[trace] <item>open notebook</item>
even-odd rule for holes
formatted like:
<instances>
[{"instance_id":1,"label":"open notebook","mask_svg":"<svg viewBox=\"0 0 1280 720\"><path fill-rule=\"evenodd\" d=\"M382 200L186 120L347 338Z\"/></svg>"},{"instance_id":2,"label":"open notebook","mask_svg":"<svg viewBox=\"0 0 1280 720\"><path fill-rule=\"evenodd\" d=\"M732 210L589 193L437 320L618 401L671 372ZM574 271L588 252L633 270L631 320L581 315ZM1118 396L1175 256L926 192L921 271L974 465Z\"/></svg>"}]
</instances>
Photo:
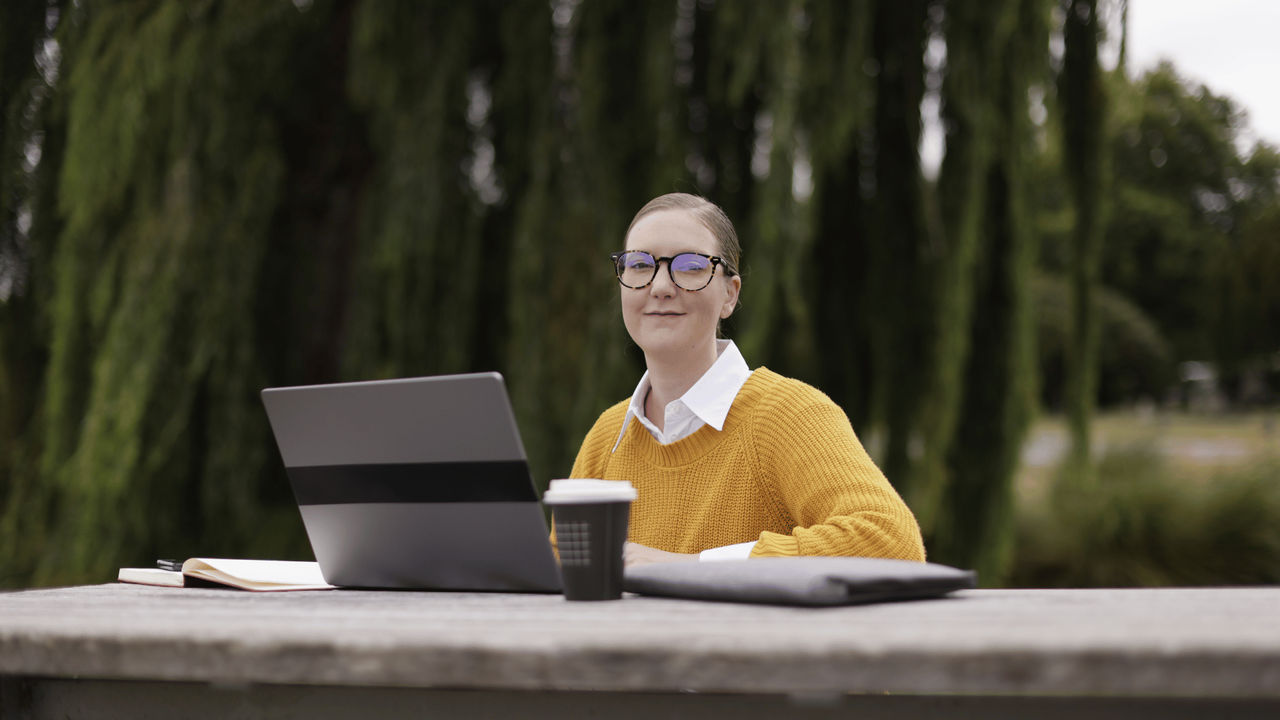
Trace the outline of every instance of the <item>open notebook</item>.
<instances>
[{"instance_id":1,"label":"open notebook","mask_svg":"<svg viewBox=\"0 0 1280 720\"><path fill-rule=\"evenodd\" d=\"M121 568L118 574L119 582L176 587L207 586L211 584L253 591L326 590L335 587L325 582L317 562L208 558L192 558L183 562L181 572L156 568Z\"/></svg>"}]
</instances>

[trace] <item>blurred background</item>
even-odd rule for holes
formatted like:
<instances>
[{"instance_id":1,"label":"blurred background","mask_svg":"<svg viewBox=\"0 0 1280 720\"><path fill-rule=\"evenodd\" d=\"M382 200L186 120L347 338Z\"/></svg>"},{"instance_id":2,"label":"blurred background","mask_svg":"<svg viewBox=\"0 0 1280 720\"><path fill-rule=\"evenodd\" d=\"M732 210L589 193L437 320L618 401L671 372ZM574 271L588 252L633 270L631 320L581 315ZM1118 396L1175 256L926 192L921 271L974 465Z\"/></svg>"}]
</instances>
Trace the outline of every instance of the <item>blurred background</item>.
<instances>
[{"instance_id":1,"label":"blurred background","mask_svg":"<svg viewBox=\"0 0 1280 720\"><path fill-rule=\"evenodd\" d=\"M0 18L0 587L111 581L118 567L187 556L311 557L258 394L263 387L485 370L505 373L537 484L568 473L583 434L604 408L629 394L644 366L623 328L608 252L620 249L629 218L648 198L670 191L699 192L725 207L744 241L742 305L726 328L749 361L815 384L835 399L922 523L931 560L977 569L988 587L1280 583L1280 153L1235 100L1168 63L1135 65L1128 44L1133 3L1122 0L536 0L433 2L414 0L5 0ZM1249 58L1248 43L1229 41L1217 53Z\"/></svg>"}]
</instances>

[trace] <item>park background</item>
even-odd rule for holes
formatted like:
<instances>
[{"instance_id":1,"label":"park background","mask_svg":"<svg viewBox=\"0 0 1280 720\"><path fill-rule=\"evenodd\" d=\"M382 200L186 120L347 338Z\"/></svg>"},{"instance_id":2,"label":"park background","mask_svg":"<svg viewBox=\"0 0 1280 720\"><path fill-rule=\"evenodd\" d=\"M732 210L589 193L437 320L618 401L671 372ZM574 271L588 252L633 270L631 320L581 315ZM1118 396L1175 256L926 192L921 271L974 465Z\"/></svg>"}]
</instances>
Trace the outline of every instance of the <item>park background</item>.
<instances>
[{"instance_id":1,"label":"park background","mask_svg":"<svg viewBox=\"0 0 1280 720\"><path fill-rule=\"evenodd\" d=\"M608 253L619 249L630 216L650 197L669 191L699 192L724 206L744 242L742 305L725 328L749 361L810 382L834 397L921 521L932 560L978 569L985 585L1136 585L1280 582L1280 412L1280 152L1264 142L1246 148L1247 118L1236 103L1164 66L1134 74L1126 65L1124 0L773 0L250 1L39 0L0 7L0 587L109 581L118 567L187 556L311 557L258 394L262 387L488 370L505 374L537 484L567 473L580 440L601 409L629 394L644 367L623 328ZM919 147L931 120L942 134L939 166L923 166Z\"/></svg>"}]
</instances>

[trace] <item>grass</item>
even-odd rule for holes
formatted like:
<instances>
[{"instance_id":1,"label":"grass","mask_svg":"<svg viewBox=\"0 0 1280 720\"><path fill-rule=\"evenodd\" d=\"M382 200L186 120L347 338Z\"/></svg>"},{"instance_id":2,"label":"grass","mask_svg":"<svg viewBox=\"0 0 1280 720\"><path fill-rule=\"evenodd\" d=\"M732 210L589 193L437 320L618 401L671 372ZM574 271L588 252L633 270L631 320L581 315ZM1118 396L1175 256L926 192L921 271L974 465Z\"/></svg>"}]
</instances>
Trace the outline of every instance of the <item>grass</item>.
<instances>
[{"instance_id":1,"label":"grass","mask_svg":"<svg viewBox=\"0 0 1280 720\"><path fill-rule=\"evenodd\" d=\"M1280 410L1233 414L1203 414L1120 411L1102 413L1094 419L1091 437L1094 459L1102 458L1110 450L1142 446L1152 448L1165 460L1165 471L1176 479L1195 481L1210 477L1216 472L1243 468L1280 458ZM1058 471L1058 466L1071 444L1066 419L1060 416L1045 416L1035 423L1024 446L1022 463L1015 484L1019 502L1040 500Z\"/></svg>"}]
</instances>

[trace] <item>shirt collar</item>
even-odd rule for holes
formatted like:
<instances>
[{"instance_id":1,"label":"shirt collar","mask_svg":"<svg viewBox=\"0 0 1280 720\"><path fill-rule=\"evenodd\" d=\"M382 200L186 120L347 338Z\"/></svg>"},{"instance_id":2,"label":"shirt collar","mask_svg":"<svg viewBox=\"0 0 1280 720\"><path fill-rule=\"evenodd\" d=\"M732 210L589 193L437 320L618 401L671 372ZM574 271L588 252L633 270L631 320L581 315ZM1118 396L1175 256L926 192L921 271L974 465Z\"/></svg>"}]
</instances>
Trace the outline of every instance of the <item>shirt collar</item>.
<instances>
[{"instance_id":1,"label":"shirt collar","mask_svg":"<svg viewBox=\"0 0 1280 720\"><path fill-rule=\"evenodd\" d=\"M717 341L717 360L690 389L675 402L680 402L705 423L718 431L722 430L733 402L738 392L752 373L733 340L722 339ZM644 400L651 386L648 370L642 376L634 391L613 451L617 449L632 420L643 416Z\"/></svg>"}]
</instances>

